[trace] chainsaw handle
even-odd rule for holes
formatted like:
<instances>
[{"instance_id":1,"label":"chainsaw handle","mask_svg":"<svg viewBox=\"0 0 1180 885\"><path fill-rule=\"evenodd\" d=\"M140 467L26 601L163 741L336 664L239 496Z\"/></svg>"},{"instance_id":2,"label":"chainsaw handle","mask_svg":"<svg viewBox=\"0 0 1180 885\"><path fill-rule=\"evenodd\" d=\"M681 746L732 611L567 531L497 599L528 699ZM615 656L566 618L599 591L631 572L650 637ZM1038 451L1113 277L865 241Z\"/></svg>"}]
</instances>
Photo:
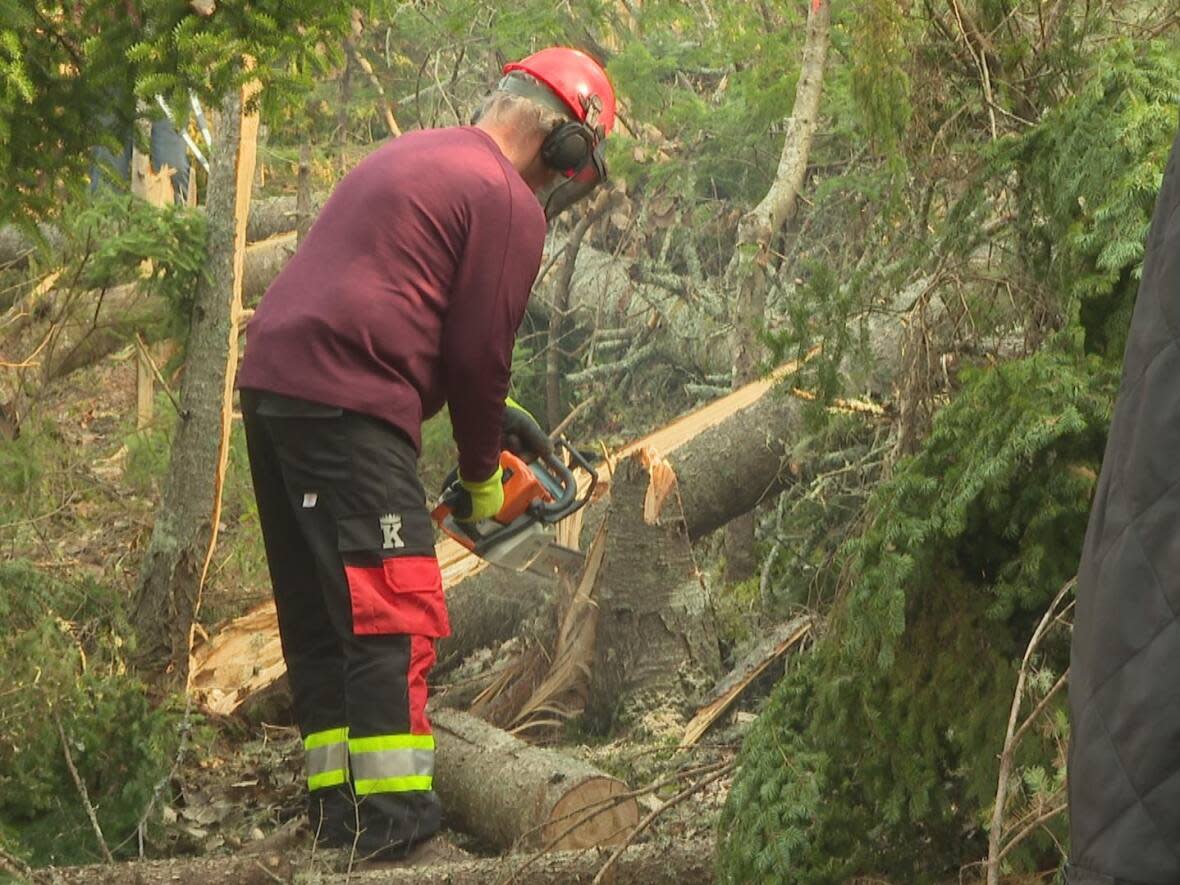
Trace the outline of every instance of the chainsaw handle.
<instances>
[{"instance_id":1,"label":"chainsaw handle","mask_svg":"<svg viewBox=\"0 0 1180 885\"><path fill-rule=\"evenodd\" d=\"M538 501L529 506L533 515L546 517L551 521L567 516L578 510L589 501L597 482L597 474L581 454L564 439L559 437L555 439L553 451L543 456L543 460L559 479L562 491L560 496L550 502ZM558 449L567 452L575 465L585 470L591 478L590 486L583 497L578 497L577 480L572 470L558 455Z\"/></svg>"}]
</instances>

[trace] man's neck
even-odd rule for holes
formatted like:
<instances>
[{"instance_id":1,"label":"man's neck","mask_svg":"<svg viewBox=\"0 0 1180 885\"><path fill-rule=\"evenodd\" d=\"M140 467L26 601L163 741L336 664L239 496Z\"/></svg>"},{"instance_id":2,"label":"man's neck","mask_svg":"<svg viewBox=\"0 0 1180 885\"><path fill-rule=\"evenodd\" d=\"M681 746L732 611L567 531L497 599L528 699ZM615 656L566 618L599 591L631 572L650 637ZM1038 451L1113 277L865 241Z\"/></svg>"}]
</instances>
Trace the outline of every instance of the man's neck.
<instances>
[{"instance_id":1,"label":"man's neck","mask_svg":"<svg viewBox=\"0 0 1180 885\"><path fill-rule=\"evenodd\" d=\"M537 135L522 139L518 130L509 126L481 121L474 125L488 134L495 142L505 157L521 176L529 187L535 192L549 184L553 174L541 161L539 156L542 139Z\"/></svg>"}]
</instances>

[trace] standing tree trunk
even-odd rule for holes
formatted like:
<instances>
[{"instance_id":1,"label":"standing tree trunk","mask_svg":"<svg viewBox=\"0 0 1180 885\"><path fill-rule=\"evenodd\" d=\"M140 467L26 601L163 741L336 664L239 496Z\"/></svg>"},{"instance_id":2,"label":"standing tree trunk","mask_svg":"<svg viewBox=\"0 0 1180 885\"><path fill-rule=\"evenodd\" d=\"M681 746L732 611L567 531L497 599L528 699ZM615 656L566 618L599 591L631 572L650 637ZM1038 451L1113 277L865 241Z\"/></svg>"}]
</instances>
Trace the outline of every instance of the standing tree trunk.
<instances>
[{"instance_id":1,"label":"standing tree trunk","mask_svg":"<svg viewBox=\"0 0 1180 885\"><path fill-rule=\"evenodd\" d=\"M806 171L812 138L816 127L830 35L830 0L811 0L803 58L791 115L786 121L786 134L775 179L762 201L742 219L734 252L727 273L734 296L730 313L734 327L732 384L735 390L757 377L762 355L759 334L766 307L768 269L773 239L793 216ZM754 513L749 513L727 526L725 549L726 577L731 582L744 580L755 573L757 563L754 551Z\"/></svg>"},{"instance_id":2,"label":"standing tree trunk","mask_svg":"<svg viewBox=\"0 0 1180 885\"><path fill-rule=\"evenodd\" d=\"M132 617L138 640L138 661L142 666L171 675L169 681L183 685L187 680L192 629L216 538L220 515L221 491L228 455L233 383L237 360L237 344L248 208L254 169L258 116L242 109L257 87L253 84L231 94L223 104L222 125L209 178L207 271L196 289L185 374L181 389L181 416L173 442L168 477L135 595Z\"/></svg>"}]
</instances>

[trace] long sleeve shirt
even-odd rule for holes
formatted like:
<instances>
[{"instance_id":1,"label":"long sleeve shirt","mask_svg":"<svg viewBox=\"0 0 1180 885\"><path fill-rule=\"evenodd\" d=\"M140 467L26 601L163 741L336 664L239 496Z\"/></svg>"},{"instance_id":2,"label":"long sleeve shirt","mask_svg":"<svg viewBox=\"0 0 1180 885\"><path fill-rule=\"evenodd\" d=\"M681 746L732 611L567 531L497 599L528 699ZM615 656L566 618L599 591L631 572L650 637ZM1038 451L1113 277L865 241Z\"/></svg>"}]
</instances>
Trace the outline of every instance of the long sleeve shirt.
<instances>
[{"instance_id":1,"label":"long sleeve shirt","mask_svg":"<svg viewBox=\"0 0 1180 885\"><path fill-rule=\"evenodd\" d=\"M489 135L476 127L458 127L408 133L375 150L341 180L297 251L266 292L247 329L247 345L237 385L368 414L393 424L420 449L421 423L448 402L462 477L479 482L492 474L498 463L504 402L508 387L513 345L541 259L546 223L538 200Z\"/></svg>"}]
</instances>

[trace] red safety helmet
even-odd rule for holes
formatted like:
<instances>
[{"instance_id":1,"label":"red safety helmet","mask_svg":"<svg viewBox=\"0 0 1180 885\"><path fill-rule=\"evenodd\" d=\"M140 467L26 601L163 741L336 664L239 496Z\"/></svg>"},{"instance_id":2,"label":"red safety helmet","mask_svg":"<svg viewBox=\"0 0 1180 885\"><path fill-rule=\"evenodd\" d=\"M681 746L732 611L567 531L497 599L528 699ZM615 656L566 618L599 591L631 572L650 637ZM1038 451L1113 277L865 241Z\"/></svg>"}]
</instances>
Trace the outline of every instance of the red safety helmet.
<instances>
[{"instance_id":1,"label":"red safety helmet","mask_svg":"<svg viewBox=\"0 0 1180 885\"><path fill-rule=\"evenodd\" d=\"M589 56L579 50L561 47L551 47L506 65L503 70L504 76L498 88L524 96L572 115L573 119L557 127L546 136L541 148L541 159L551 168L561 175L554 184L538 195L549 219L584 197L608 177L602 142L613 128L616 117L616 102L613 89L602 67ZM527 74L535 83L531 82L521 74Z\"/></svg>"},{"instance_id":2,"label":"red safety helmet","mask_svg":"<svg viewBox=\"0 0 1180 885\"><path fill-rule=\"evenodd\" d=\"M547 86L557 95L579 121L594 127L601 126L603 137L612 131L616 117L616 102L613 89L602 67L586 53L571 48L551 47L533 54L517 62L508 63L503 69L504 74L520 71L528 74ZM587 114L597 105L597 114Z\"/></svg>"}]
</instances>

